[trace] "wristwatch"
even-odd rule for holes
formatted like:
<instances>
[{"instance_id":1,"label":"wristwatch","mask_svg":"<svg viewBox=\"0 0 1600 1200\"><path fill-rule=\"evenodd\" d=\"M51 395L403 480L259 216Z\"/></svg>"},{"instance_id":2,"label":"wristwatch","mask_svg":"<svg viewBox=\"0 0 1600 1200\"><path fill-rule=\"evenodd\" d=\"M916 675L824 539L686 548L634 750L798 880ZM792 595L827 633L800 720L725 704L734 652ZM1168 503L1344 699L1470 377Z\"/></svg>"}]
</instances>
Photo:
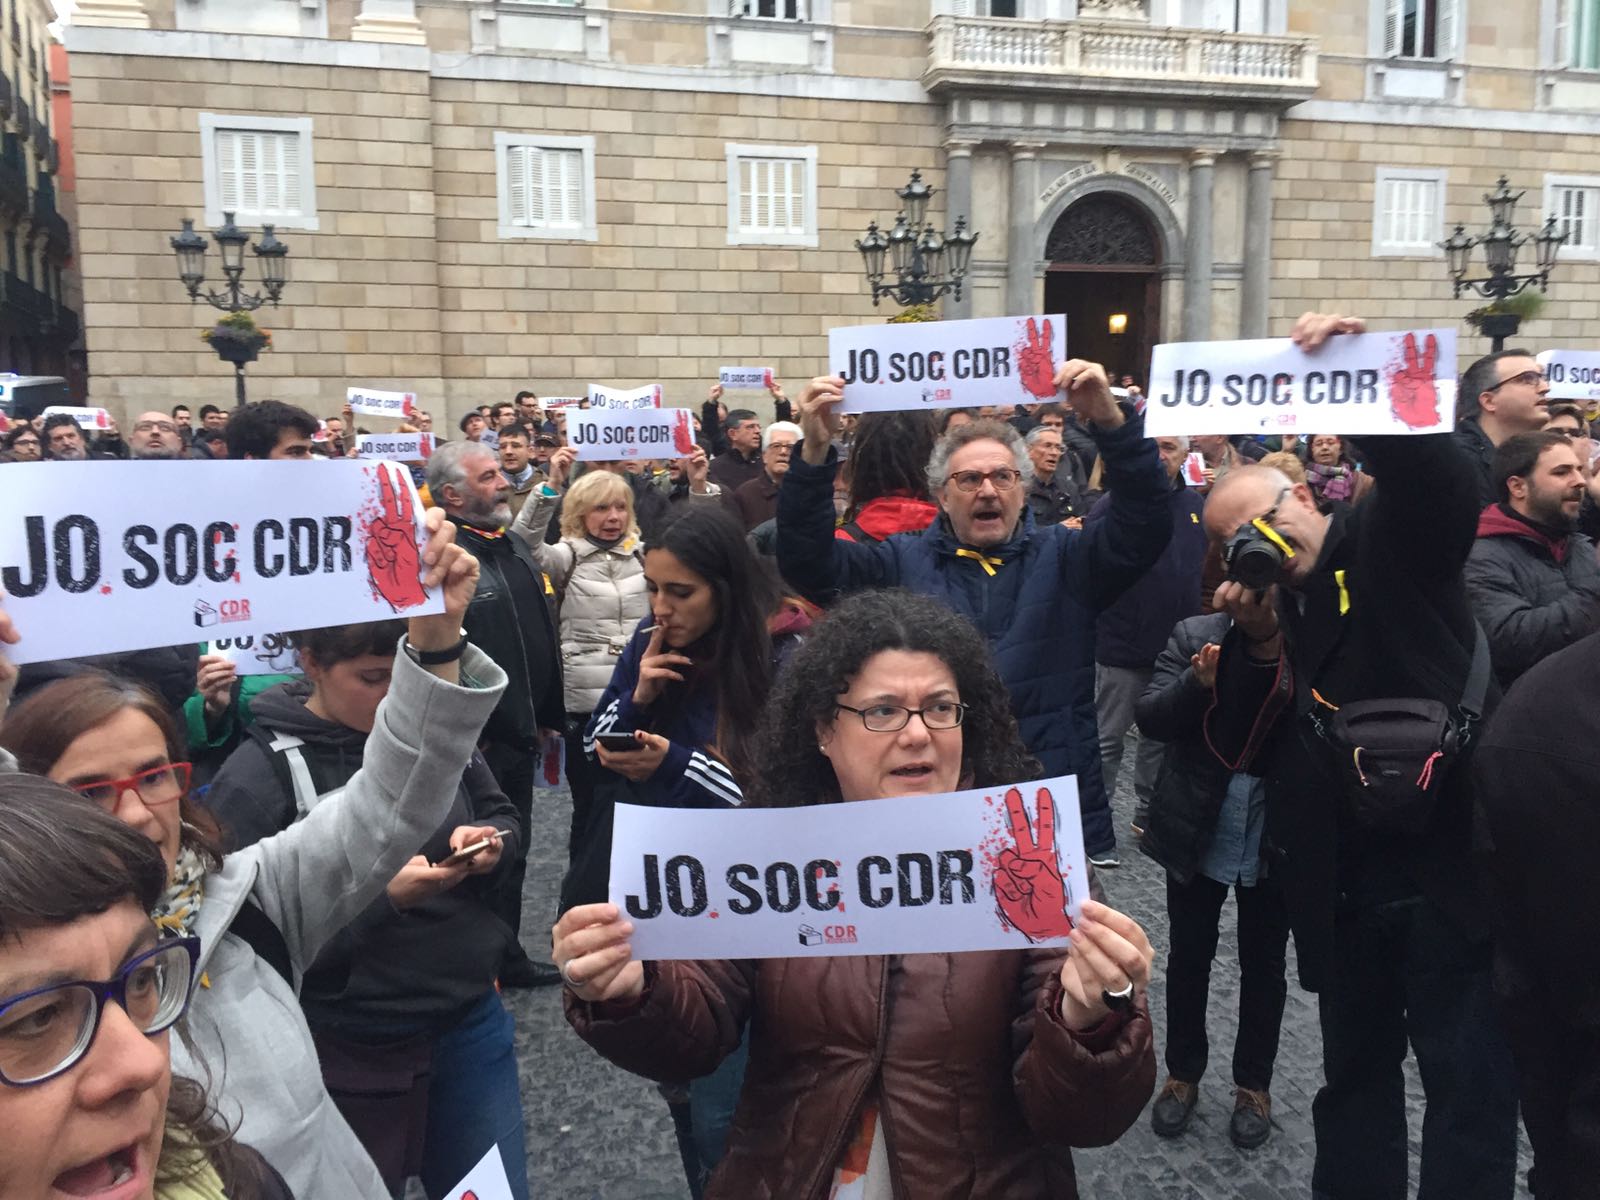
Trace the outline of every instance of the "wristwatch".
<instances>
[{"instance_id":1,"label":"wristwatch","mask_svg":"<svg viewBox=\"0 0 1600 1200\"><path fill-rule=\"evenodd\" d=\"M414 662L424 667L442 665L459 660L463 655L469 643L469 638L463 630L461 638L454 646L445 649L428 651L420 650L411 644L408 637L402 644L404 651Z\"/></svg>"}]
</instances>

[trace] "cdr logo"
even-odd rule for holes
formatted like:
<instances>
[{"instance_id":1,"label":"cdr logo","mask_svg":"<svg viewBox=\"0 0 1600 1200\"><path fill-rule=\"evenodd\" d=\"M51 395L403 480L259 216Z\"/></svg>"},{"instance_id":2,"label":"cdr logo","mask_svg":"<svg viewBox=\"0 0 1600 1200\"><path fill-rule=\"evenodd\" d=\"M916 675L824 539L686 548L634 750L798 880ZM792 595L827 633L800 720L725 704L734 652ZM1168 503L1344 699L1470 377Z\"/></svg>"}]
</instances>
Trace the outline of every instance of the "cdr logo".
<instances>
[{"instance_id":1,"label":"cdr logo","mask_svg":"<svg viewBox=\"0 0 1600 1200\"><path fill-rule=\"evenodd\" d=\"M854 925L829 925L820 931L808 924L803 924L799 927L798 936L799 943L804 946L856 944L857 936Z\"/></svg>"},{"instance_id":2,"label":"cdr logo","mask_svg":"<svg viewBox=\"0 0 1600 1200\"><path fill-rule=\"evenodd\" d=\"M194 611L194 621L197 626L205 627L223 623L229 623L251 620L250 603L248 599L224 600L216 608L202 599L195 602Z\"/></svg>"}]
</instances>

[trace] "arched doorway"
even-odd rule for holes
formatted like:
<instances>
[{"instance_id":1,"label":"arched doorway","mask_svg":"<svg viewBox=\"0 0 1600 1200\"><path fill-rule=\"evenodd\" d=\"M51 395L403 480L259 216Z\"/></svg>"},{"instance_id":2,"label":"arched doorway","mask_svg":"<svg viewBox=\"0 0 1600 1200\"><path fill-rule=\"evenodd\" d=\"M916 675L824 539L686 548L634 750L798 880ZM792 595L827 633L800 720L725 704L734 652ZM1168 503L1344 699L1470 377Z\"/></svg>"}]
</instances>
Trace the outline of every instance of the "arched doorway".
<instances>
[{"instance_id":1,"label":"arched doorway","mask_svg":"<svg viewBox=\"0 0 1600 1200\"><path fill-rule=\"evenodd\" d=\"M1126 373L1144 388L1152 348L1159 336L1161 292L1161 241L1155 226L1135 201L1112 192L1096 192L1073 203L1056 221L1046 241L1045 311L1067 315L1068 355L1103 363L1114 383Z\"/></svg>"}]
</instances>

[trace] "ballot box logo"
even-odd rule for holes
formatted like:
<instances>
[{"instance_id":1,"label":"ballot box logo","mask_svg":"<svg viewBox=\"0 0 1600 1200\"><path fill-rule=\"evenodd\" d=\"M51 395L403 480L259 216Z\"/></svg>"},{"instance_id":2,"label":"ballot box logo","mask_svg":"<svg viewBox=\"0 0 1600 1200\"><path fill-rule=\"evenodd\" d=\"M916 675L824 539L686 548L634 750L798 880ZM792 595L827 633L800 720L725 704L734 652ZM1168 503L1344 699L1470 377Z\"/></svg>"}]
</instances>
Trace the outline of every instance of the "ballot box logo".
<instances>
[{"instance_id":1,"label":"ballot box logo","mask_svg":"<svg viewBox=\"0 0 1600 1200\"><path fill-rule=\"evenodd\" d=\"M200 598L195 604L194 619L196 626L206 627L224 623L247 621L251 619L251 608L249 599L225 599L215 606Z\"/></svg>"},{"instance_id":2,"label":"ballot box logo","mask_svg":"<svg viewBox=\"0 0 1600 1200\"><path fill-rule=\"evenodd\" d=\"M820 930L808 924L802 924L798 931L799 944L808 947L827 945L855 944L857 940L855 925L829 925Z\"/></svg>"}]
</instances>

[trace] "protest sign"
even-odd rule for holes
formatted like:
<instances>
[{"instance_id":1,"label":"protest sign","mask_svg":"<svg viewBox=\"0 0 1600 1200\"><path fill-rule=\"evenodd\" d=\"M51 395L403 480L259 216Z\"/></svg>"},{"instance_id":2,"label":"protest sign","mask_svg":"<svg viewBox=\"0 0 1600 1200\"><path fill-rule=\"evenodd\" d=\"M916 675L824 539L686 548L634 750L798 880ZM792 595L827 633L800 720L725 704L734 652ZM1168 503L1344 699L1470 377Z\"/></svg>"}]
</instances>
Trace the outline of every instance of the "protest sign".
<instances>
[{"instance_id":1,"label":"protest sign","mask_svg":"<svg viewBox=\"0 0 1600 1200\"><path fill-rule=\"evenodd\" d=\"M1034 403L1056 399L1058 394L1053 381L1058 364L1065 360L1066 321L1064 316L1031 316L837 328L829 332L829 373L845 380L842 413Z\"/></svg>"},{"instance_id":2,"label":"protest sign","mask_svg":"<svg viewBox=\"0 0 1600 1200\"><path fill-rule=\"evenodd\" d=\"M589 409L641 410L661 407L662 393L660 384L649 384L633 390L622 390L591 383L589 389Z\"/></svg>"},{"instance_id":3,"label":"protest sign","mask_svg":"<svg viewBox=\"0 0 1600 1200\"><path fill-rule=\"evenodd\" d=\"M195 642L202 636L256 636L296 629L441 612L443 596L420 585L420 552L426 540L422 509L407 470L393 465L336 460L312 465L290 462L64 462L12 464L0 476L0 589L23 638L7 652L20 663Z\"/></svg>"},{"instance_id":4,"label":"protest sign","mask_svg":"<svg viewBox=\"0 0 1600 1200\"><path fill-rule=\"evenodd\" d=\"M51 406L44 409L42 415L46 418L59 414L70 416L80 427L94 429L108 429L112 423L109 412L105 408L95 407Z\"/></svg>"},{"instance_id":5,"label":"protest sign","mask_svg":"<svg viewBox=\"0 0 1600 1200\"><path fill-rule=\"evenodd\" d=\"M576 449L578 461L612 461L641 458L679 458L691 454L695 447L692 413L685 409L591 409L570 411L567 421L567 443Z\"/></svg>"},{"instance_id":6,"label":"protest sign","mask_svg":"<svg viewBox=\"0 0 1600 1200\"><path fill-rule=\"evenodd\" d=\"M565 761L565 739L558 733L546 731L540 733L538 767L535 774L534 787L540 790L551 790L567 787L567 775Z\"/></svg>"},{"instance_id":7,"label":"protest sign","mask_svg":"<svg viewBox=\"0 0 1600 1200\"><path fill-rule=\"evenodd\" d=\"M498 1146L491 1146L484 1156L460 1182L446 1194L445 1200L512 1200L511 1187Z\"/></svg>"},{"instance_id":8,"label":"protest sign","mask_svg":"<svg viewBox=\"0 0 1600 1200\"><path fill-rule=\"evenodd\" d=\"M1600 352L1568 350L1548 350L1537 355L1537 362L1544 368L1549 384L1548 399L1553 400L1572 400L1587 401L1600 399Z\"/></svg>"},{"instance_id":9,"label":"protest sign","mask_svg":"<svg viewBox=\"0 0 1600 1200\"><path fill-rule=\"evenodd\" d=\"M770 387L773 381L773 372L771 368L742 366L724 366L719 369L719 382L725 389L764 390Z\"/></svg>"},{"instance_id":10,"label":"protest sign","mask_svg":"<svg viewBox=\"0 0 1600 1200\"><path fill-rule=\"evenodd\" d=\"M1066 938L1088 890L1075 779L1063 777L1023 785L798 808L709 810L616 805L609 897L633 924L632 949L638 959L716 958L732 959L1021 949Z\"/></svg>"},{"instance_id":11,"label":"protest sign","mask_svg":"<svg viewBox=\"0 0 1600 1200\"><path fill-rule=\"evenodd\" d=\"M1288 338L1157 345L1153 356L1145 432L1149 437L1256 433L1419 434L1449 432L1454 424L1456 342L1453 329L1334 336L1313 352L1302 351Z\"/></svg>"},{"instance_id":12,"label":"protest sign","mask_svg":"<svg viewBox=\"0 0 1600 1200\"><path fill-rule=\"evenodd\" d=\"M237 675L302 674L297 652L291 644L287 634L270 633L258 636L218 637L206 645L203 653L220 655L233 663Z\"/></svg>"},{"instance_id":13,"label":"protest sign","mask_svg":"<svg viewBox=\"0 0 1600 1200\"><path fill-rule=\"evenodd\" d=\"M352 387L347 389L347 403L354 413L360 415L388 417L396 419L408 419L414 414L416 407L416 397L414 393L386 391Z\"/></svg>"},{"instance_id":14,"label":"protest sign","mask_svg":"<svg viewBox=\"0 0 1600 1200\"><path fill-rule=\"evenodd\" d=\"M569 396L571 397L546 397L539 401L546 412L564 408L581 406L586 397Z\"/></svg>"},{"instance_id":15,"label":"protest sign","mask_svg":"<svg viewBox=\"0 0 1600 1200\"><path fill-rule=\"evenodd\" d=\"M1204 455L1197 452L1187 454L1182 470L1182 475L1187 486L1202 486L1206 484Z\"/></svg>"},{"instance_id":16,"label":"protest sign","mask_svg":"<svg viewBox=\"0 0 1600 1200\"><path fill-rule=\"evenodd\" d=\"M431 433L419 433L361 434L357 436L357 453L359 458L388 460L400 462L413 462L425 460L432 454L435 439Z\"/></svg>"}]
</instances>

